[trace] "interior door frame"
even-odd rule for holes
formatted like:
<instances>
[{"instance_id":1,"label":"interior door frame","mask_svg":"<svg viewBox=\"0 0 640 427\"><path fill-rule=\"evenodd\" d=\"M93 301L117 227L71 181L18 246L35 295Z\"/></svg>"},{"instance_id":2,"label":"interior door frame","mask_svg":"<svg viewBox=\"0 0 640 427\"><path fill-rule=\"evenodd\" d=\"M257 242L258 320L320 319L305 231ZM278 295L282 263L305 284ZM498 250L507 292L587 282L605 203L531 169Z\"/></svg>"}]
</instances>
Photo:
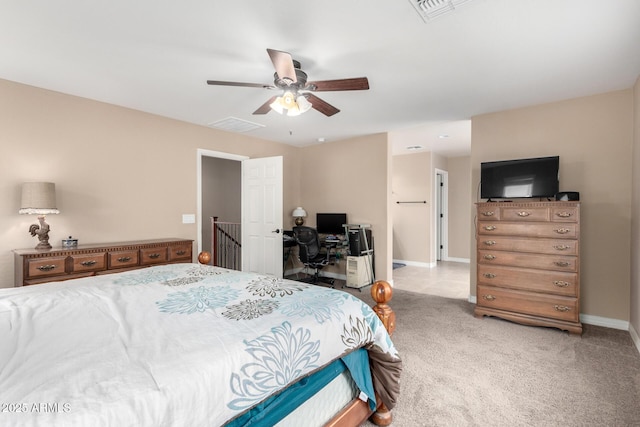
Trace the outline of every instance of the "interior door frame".
<instances>
[{"instance_id":1,"label":"interior door frame","mask_svg":"<svg viewBox=\"0 0 640 427\"><path fill-rule=\"evenodd\" d=\"M198 220L196 221L197 225L197 253L202 252L202 236L203 222L205 219L202 215L202 157L211 157L239 161L241 162L250 158L248 156L240 155L217 151L202 149L197 149L197 169L196 173L197 179L197 208L196 206Z\"/></svg>"},{"instance_id":2,"label":"interior door frame","mask_svg":"<svg viewBox=\"0 0 640 427\"><path fill-rule=\"evenodd\" d=\"M435 168L433 198L434 196L434 210L433 214L434 220L434 229L436 237L434 240L434 248L435 260L448 260L448 175L447 171Z\"/></svg>"}]
</instances>

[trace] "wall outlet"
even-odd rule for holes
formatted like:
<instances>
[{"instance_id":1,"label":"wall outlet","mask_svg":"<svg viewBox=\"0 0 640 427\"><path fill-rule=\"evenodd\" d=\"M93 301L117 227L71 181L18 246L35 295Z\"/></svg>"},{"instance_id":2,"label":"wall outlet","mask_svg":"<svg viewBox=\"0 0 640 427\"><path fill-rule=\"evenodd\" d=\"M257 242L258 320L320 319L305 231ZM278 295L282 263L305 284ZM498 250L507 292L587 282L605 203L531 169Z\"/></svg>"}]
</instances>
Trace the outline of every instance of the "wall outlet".
<instances>
[{"instance_id":1,"label":"wall outlet","mask_svg":"<svg viewBox=\"0 0 640 427\"><path fill-rule=\"evenodd\" d=\"M182 223L185 224L191 224L195 223L195 214L183 214L182 217Z\"/></svg>"}]
</instances>

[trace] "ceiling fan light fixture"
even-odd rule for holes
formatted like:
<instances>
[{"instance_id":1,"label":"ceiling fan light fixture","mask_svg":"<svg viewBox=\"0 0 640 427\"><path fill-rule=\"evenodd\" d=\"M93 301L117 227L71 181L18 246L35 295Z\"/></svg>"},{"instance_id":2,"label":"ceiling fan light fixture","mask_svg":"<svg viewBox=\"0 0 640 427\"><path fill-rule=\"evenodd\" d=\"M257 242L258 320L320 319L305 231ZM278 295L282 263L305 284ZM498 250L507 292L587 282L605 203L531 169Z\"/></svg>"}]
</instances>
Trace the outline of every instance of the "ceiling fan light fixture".
<instances>
[{"instance_id":1,"label":"ceiling fan light fixture","mask_svg":"<svg viewBox=\"0 0 640 427\"><path fill-rule=\"evenodd\" d=\"M282 96L276 98L273 103L271 103L269 107L280 114L287 114L287 116L297 116L309 110L312 106L303 94L296 97L294 93L290 91L285 91Z\"/></svg>"}]
</instances>

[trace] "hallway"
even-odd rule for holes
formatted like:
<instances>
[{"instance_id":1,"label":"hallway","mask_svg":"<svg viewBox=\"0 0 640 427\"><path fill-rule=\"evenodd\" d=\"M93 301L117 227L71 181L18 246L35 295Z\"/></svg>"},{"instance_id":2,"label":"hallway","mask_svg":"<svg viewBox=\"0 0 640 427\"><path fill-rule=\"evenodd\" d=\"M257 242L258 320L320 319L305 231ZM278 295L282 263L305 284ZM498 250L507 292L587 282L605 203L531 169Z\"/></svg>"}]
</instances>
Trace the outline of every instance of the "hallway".
<instances>
[{"instance_id":1,"label":"hallway","mask_svg":"<svg viewBox=\"0 0 640 427\"><path fill-rule=\"evenodd\" d=\"M450 298L468 300L470 291L470 264L450 261L439 261L436 267L432 268L411 266L400 267L393 270L393 278L394 288L404 290Z\"/></svg>"}]
</instances>

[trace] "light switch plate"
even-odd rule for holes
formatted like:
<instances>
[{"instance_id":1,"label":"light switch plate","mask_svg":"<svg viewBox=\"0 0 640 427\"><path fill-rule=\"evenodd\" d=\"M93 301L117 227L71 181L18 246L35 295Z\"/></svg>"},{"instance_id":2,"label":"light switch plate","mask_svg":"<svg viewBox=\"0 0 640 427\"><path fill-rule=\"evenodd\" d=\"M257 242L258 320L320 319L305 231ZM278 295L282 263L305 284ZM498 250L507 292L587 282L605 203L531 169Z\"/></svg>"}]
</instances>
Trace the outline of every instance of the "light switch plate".
<instances>
[{"instance_id":1,"label":"light switch plate","mask_svg":"<svg viewBox=\"0 0 640 427\"><path fill-rule=\"evenodd\" d=\"M182 223L185 224L191 224L195 223L195 214L183 214L182 217Z\"/></svg>"}]
</instances>

